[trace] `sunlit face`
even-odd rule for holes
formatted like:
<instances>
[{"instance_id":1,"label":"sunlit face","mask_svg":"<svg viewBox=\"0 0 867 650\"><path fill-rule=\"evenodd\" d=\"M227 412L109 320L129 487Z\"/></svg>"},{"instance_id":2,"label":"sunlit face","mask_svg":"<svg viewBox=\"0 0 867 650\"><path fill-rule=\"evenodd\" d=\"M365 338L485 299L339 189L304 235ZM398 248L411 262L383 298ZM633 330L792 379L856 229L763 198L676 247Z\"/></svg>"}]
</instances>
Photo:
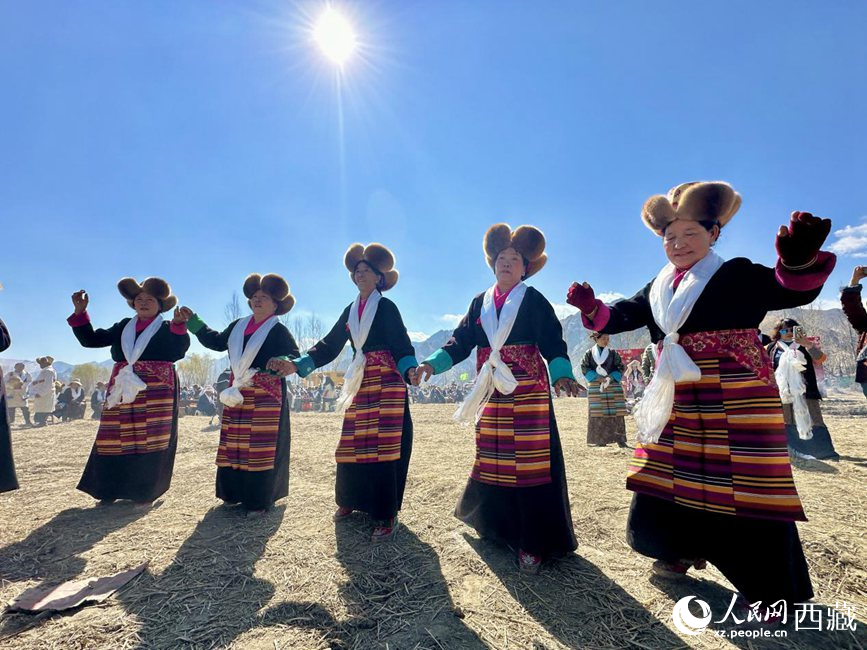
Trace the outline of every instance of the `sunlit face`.
<instances>
[{"instance_id":1,"label":"sunlit face","mask_svg":"<svg viewBox=\"0 0 867 650\"><path fill-rule=\"evenodd\" d=\"M502 286L511 287L521 281L526 272L526 267L522 256L513 248L509 247L500 252L495 261L495 272L498 284Z\"/></svg>"},{"instance_id":2,"label":"sunlit face","mask_svg":"<svg viewBox=\"0 0 867 650\"><path fill-rule=\"evenodd\" d=\"M153 296L145 292L141 292L134 298L133 305L137 315L141 319L151 319L157 316L160 310L160 306L158 300Z\"/></svg>"},{"instance_id":3,"label":"sunlit face","mask_svg":"<svg viewBox=\"0 0 867 650\"><path fill-rule=\"evenodd\" d=\"M274 314L277 308L277 303L266 293L260 289L254 293L250 300L250 305L255 317L260 320L268 317Z\"/></svg>"},{"instance_id":4,"label":"sunlit face","mask_svg":"<svg viewBox=\"0 0 867 650\"><path fill-rule=\"evenodd\" d=\"M663 244L666 255L670 262L681 269L690 267L705 257L719 235L719 227L715 226L709 231L697 222L677 219L667 226L663 238Z\"/></svg>"},{"instance_id":5,"label":"sunlit face","mask_svg":"<svg viewBox=\"0 0 867 650\"><path fill-rule=\"evenodd\" d=\"M596 345L600 348L604 348L608 346L610 338L609 334L601 334L596 340Z\"/></svg>"},{"instance_id":6,"label":"sunlit face","mask_svg":"<svg viewBox=\"0 0 867 650\"><path fill-rule=\"evenodd\" d=\"M779 331L780 339L786 342L791 342L794 337L794 327L789 325L784 325Z\"/></svg>"},{"instance_id":7,"label":"sunlit face","mask_svg":"<svg viewBox=\"0 0 867 650\"><path fill-rule=\"evenodd\" d=\"M353 273L353 280L362 294L369 294L378 287L379 276L370 265L365 262L360 262L356 267Z\"/></svg>"}]
</instances>

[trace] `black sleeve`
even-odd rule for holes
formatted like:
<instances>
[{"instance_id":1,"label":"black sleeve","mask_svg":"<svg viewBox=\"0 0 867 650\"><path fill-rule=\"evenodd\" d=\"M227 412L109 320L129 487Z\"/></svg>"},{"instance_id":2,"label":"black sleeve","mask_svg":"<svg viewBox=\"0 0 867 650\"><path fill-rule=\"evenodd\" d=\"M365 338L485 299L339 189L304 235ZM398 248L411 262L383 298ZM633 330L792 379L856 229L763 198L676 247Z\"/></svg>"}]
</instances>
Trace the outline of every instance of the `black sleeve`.
<instances>
[{"instance_id":1,"label":"black sleeve","mask_svg":"<svg viewBox=\"0 0 867 650\"><path fill-rule=\"evenodd\" d=\"M607 323L599 331L610 334L631 331L647 326L654 321L648 297L652 281L631 298L619 300L608 307L610 315Z\"/></svg>"},{"instance_id":2,"label":"black sleeve","mask_svg":"<svg viewBox=\"0 0 867 650\"><path fill-rule=\"evenodd\" d=\"M196 337L203 346L209 349L220 352L228 350L228 340L232 330L239 320L235 320L226 329L221 332L212 329L205 325L195 333Z\"/></svg>"},{"instance_id":3,"label":"black sleeve","mask_svg":"<svg viewBox=\"0 0 867 650\"><path fill-rule=\"evenodd\" d=\"M451 339L441 348L448 353L452 360L452 364L455 365L466 359L476 346L475 333L475 320L481 312L481 296L477 296L471 303L466 314L453 332Z\"/></svg>"},{"instance_id":4,"label":"black sleeve","mask_svg":"<svg viewBox=\"0 0 867 650\"><path fill-rule=\"evenodd\" d=\"M297 344L294 338L286 326L280 323L275 326L273 331L276 337L275 344L275 352L274 356L285 356L294 359L300 356L300 352Z\"/></svg>"},{"instance_id":5,"label":"black sleeve","mask_svg":"<svg viewBox=\"0 0 867 650\"><path fill-rule=\"evenodd\" d=\"M745 258L740 258L736 261L743 267L739 269L744 279L740 284L765 306L768 311L774 311L802 306L812 302L820 295L822 287L804 291L790 289L781 285L777 278L775 269L751 262Z\"/></svg>"},{"instance_id":6,"label":"black sleeve","mask_svg":"<svg viewBox=\"0 0 867 650\"><path fill-rule=\"evenodd\" d=\"M397 306L391 300L380 304L380 309L383 305L387 305L386 338L393 357L396 363L408 356L415 357L415 351Z\"/></svg>"},{"instance_id":7,"label":"black sleeve","mask_svg":"<svg viewBox=\"0 0 867 650\"><path fill-rule=\"evenodd\" d=\"M326 336L309 349L307 353L313 361L316 367L320 367L333 361L343 350L349 338L349 332L347 327L349 314L352 305L348 305L345 309L338 320Z\"/></svg>"},{"instance_id":8,"label":"black sleeve","mask_svg":"<svg viewBox=\"0 0 867 650\"><path fill-rule=\"evenodd\" d=\"M107 329L94 329L91 322L72 328L73 333L81 345L86 348L99 348L111 346L115 341L118 334L130 319L125 319L113 325Z\"/></svg>"},{"instance_id":9,"label":"black sleeve","mask_svg":"<svg viewBox=\"0 0 867 650\"><path fill-rule=\"evenodd\" d=\"M595 364L591 368L592 358L592 354L591 349L586 352L583 357L580 368L582 375L586 375L591 369L595 370Z\"/></svg>"},{"instance_id":10,"label":"black sleeve","mask_svg":"<svg viewBox=\"0 0 867 650\"><path fill-rule=\"evenodd\" d=\"M170 331L171 326L170 322L166 322L165 327L169 328L169 338L171 349L171 361L178 361L184 358L185 355L190 346L191 340L188 333L180 334L176 334Z\"/></svg>"},{"instance_id":11,"label":"black sleeve","mask_svg":"<svg viewBox=\"0 0 867 650\"><path fill-rule=\"evenodd\" d=\"M0 320L0 352L7 350L11 344L11 337L7 328L2 320Z\"/></svg>"},{"instance_id":12,"label":"black sleeve","mask_svg":"<svg viewBox=\"0 0 867 650\"><path fill-rule=\"evenodd\" d=\"M537 345L542 356L549 363L556 358L568 358L568 347L563 337L562 325L558 319L552 305L543 295L534 289L527 289L533 293L533 323Z\"/></svg>"}]
</instances>

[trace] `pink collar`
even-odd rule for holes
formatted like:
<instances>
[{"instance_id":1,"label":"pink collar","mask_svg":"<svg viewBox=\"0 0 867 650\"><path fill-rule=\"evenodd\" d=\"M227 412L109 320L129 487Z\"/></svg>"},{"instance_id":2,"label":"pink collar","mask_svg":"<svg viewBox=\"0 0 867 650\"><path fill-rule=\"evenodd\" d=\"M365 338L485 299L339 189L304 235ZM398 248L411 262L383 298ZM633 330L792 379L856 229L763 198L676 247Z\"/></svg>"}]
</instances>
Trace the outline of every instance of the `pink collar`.
<instances>
[{"instance_id":1,"label":"pink collar","mask_svg":"<svg viewBox=\"0 0 867 650\"><path fill-rule=\"evenodd\" d=\"M272 315L258 323L256 323L254 318L251 318L246 328L245 327L244 335L247 336L251 335L257 331L260 327L270 319L275 317L275 315Z\"/></svg>"},{"instance_id":2,"label":"pink collar","mask_svg":"<svg viewBox=\"0 0 867 650\"><path fill-rule=\"evenodd\" d=\"M136 324L136 333L140 333L146 329L154 320L157 317L155 317L145 320L139 318Z\"/></svg>"},{"instance_id":3,"label":"pink collar","mask_svg":"<svg viewBox=\"0 0 867 650\"><path fill-rule=\"evenodd\" d=\"M368 299L360 299L359 303L358 314L360 320L362 318L363 312L368 301Z\"/></svg>"},{"instance_id":4,"label":"pink collar","mask_svg":"<svg viewBox=\"0 0 867 650\"><path fill-rule=\"evenodd\" d=\"M692 268L694 264L682 269L679 268L677 269L673 279L673 288L676 289L685 276L688 271Z\"/></svg>"},{"instance_id":5,"label":"pink collar","mask_svg":"<svg viewBox=\"0 0 867 650\"><path fill-rule=\"evenodd\" d=\"M514 288L513 287L506 291L501 293L498 285L495 285L493 295L495 307L498 311L501 310L507 299L510 293Z\"/></svg>"}]
</instances>

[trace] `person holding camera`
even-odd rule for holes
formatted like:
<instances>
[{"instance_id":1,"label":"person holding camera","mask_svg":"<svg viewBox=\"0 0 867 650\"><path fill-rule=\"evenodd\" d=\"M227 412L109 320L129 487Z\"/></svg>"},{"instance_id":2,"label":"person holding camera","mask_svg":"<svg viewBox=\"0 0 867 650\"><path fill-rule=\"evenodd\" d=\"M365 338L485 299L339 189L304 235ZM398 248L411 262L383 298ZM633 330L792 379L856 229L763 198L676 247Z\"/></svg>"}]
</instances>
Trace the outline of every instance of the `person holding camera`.
<instances>
[{"instance_id":1,"label":"person holding camera","mask_svg":"<svg viewBox=\"0 0 867 650\"><path fill-rule=\"evenodd\" d=\"M863 393L867 398L867 311L861 298L862 292L861 280L867 276L867 266L855 266L850 284L842 290L841 297L842 308L852 326L857 332L859 336L856 349L856 366L855 381L861 386Z\"/></svg>"}]
</instances>

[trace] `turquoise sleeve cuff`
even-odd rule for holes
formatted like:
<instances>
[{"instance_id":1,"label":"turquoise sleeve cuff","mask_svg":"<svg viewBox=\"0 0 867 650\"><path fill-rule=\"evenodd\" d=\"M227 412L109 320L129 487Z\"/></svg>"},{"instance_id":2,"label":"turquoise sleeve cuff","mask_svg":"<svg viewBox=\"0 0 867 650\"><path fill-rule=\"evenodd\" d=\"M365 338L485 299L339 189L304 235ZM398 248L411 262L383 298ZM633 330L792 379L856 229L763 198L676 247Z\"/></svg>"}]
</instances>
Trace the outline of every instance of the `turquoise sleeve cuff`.
<instances>
[{"instance_id":1,"label":"turquoise sleeve cuff","mask_svg":"<svg viewBox=\"0 0 867 650\"><path fill-rule=\"evenodd\" d=\"M415 357L410 355L406 355L408 356L403 357L398 361L397 366L399 374L403 377L406 377L406 372L411 368L417 367L418 363Z\"/></svg>"},{"instance_id":2,"label":"turquoise sleeve cuff","mask_svg":"<svg viewBox=\"0 0 867 650\"><path fill-rule=\"evenodd\" d=\"M589 383L598 379L598 373L592 370L585 373L585 378Z\"/></svg>"},{"instance_id":3,"label":"turquoise sleeve cuff","mask_svg":"<svg viewBox=\"0 0 867 650\"><path fill-rule=\"evenodd\" d=\"M562 357L558 357L549 362L549 372L552 384L563 378L575 379L572 368L571 363L568 358Z\"/></svg>"},{"instance_id":4,"label":"turquoise sleeve cuff","mask_svg":"<svg viewBox=\"0 0 867 650\"><path fill-rule=\"evenodd\" d=\"M620 382L622 378L622 373L618 371L614 371L610 373L611 378L616 382Z\"/></svg>"},{"instance_id":5,"label":"turquoise sleeve cuff","mask_svg":"<svg viewBox=\"0 0 867 650\"><path fill-rule=\"evenodd\" d=\"M306 354L294 360L297 370L298 375L303 378L311 374L316 368L316 366L313 360L309 355Z\"/></svg>"},{"instance_id":6,"label":"turquoise sleeve cuff","mask_svg":"<svg viewBox=\"0 0 867 650\"><path fill-rule=\"evenodd\" d=\"M424 362L430 364L434 370L434 374L440 374L449 370L454 365L451 357L444 349L440 348L425 359Z\"/></svg>"},{"instance_id":7,"label":"turquoise sleeve cuff","mask_svg":"<svg viewBox=\"0 0 867 650\"><path fill-rule=\"evenodd\" d=\"M187 329L195 335L203 328L206 326L205 322L196 314L192 314L194 315L187 321Z\"/></svg>"}]
</instances>

